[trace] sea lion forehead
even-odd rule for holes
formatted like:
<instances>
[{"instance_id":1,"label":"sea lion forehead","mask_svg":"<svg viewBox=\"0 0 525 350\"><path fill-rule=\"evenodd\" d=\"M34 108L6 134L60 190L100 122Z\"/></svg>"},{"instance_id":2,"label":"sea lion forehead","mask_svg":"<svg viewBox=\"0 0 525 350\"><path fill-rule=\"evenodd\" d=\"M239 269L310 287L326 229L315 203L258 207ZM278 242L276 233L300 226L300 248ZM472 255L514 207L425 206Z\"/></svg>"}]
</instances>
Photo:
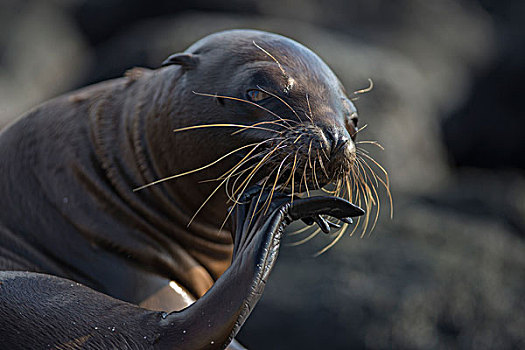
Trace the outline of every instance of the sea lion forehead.
<instances>
[{"instance_id":1,"label":"sea lion forehead","mask_svg":"<svg viewBox=\"0 0 525 350\"><path fill-rule=\"evenodd\" d=\"M256 42L261 42L271 43L275 45L282 45L299 46L307 50L304 46L289 38L273 33L263 31L248 29L234 29L214 33L204 37L193 44L185 51L196 54L203 53L214 49L221 48L226 51L232 50L243 51L247 51L245 50L256 52L258 51L253 43Z\"/></svg>"},{"instance_id":2,"label":"sea lion forehead","mask_svg":"<svg viewBox=\"0 0 525 350\"><path fill-rule=\"evenodd\" d=\"M216 60L220 60L221 55L223 60L231 61L258 62L256 61L270 62L276 65L290 75L297 74L307 74L312 78L316 76L333 79L337 79L331 70L320 57L303 45L291 39L281 35L257 30L243 29L236 29L219 32L209 35L201 39L189 47L186 52L194 54L201 54L212 53Z\"/></svg>"}]
</instances>

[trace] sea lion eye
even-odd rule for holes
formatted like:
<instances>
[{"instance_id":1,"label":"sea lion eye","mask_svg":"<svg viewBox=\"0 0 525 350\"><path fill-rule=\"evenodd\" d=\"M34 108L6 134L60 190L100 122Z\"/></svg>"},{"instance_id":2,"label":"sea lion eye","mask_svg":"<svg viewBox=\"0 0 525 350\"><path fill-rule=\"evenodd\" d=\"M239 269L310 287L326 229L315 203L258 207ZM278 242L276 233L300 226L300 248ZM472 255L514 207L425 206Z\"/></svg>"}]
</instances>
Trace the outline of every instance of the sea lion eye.
<instances>
[{"instance_id":1,"label":"sea lion eye","mask_svg":"<svg viewBox=\"0 0 525 350\"><path fill-rule=\"evenodd\" d=\"M351 139L355 141L358 131L358 117L357 113L353 112L346 121L345 124L348 131L351 137Z\"/></svg>"},{"instance_id":2,"label":"sea lion eye","mask_svg":"<svg viewBox=\"0 0 525 350\"><path fill-rule=\"evenodd\" d=\"M357 112L356 114L355 112L351 114L350 118L352 122L353 122L355 127L357 127L358 123L358 117Z\"/></svg>"},{"instance_id":3,"label":"sea lion eye","mask_svg":"<svg viewBox=\"0 0 525 350\"><path fill-rule=\"evenodd\" d=\"M256 102L261 101L270 97L272 97L270 95L262 91L254 89L250 90L248 90L247 93L248 99L252 101L252 102Z\"/></svg>"}]
</instances>

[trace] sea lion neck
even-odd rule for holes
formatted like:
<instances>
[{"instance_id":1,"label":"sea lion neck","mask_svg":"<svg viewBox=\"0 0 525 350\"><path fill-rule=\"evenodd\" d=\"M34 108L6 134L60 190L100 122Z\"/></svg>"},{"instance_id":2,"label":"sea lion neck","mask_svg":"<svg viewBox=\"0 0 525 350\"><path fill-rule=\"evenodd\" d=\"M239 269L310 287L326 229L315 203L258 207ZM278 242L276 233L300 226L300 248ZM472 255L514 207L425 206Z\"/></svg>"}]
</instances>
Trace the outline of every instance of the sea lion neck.
<instances>
[{"instance_id":1,"label":"sea lion neck","mask_svg":"<svg viewBox=\"0 0 525 350\"><path fill-rule=\"evenodd\" d=\"M158 72L143 70L140 75L117 80L112 88L93 95L90 104L89 119L90 137L92 146L91 161L97 165L94 172L84 167L78 169L76 176L83 185L86 196L96 198L97 206L106 210L103 216L118 218L118 222L112 230L111 234L92 229L84 229L82 233L88 240L104 248L119 246L120 250L110 249L112 254L123 255L126 260L166 277L179 280L197 296L201 295L226 268L230 262L232 246L230 232L198 219L188 226L192 212L185 204L184 197L173 190L172 184L164 183L139 191L132 191L137 187L156 180L172 172L179 171L178 167L166 168L177 162L163 162L161 157L167 153L178 153L172 149L184 145L171 143L173 134L167 115L174 113L176 103L169 103L168 95L175 92L178 75L176 71L171 80L157 76ZM192 189L196 186L191 179L184 179L184 188ZM148 241L148 249L134 249ZM103 179L103 190L93 185L98 183ZM103 218L95 217L92 221L104 221Z\"/></svg>"},{"instance_id":2,"label":"sea lion neck","mask_svg":"<svg viewBox=\"0 0 525 350\"><path fill-rule=\"evenodd\" d=\"M202 130L195 132L176 132L178 128L213 123L205 118L206 104L201 103L202 111L189 108L190 99L195 97L186 85L184 74L181 69L162 69L151 72L139 81L135 82L127 96L135 101L132 110L122 109L126 124L124 139L130 140L125 155L134 154L128 162L133 162L140 177L132 185L138 198L160 207L155 209L164 212L182 228L192 231L197 235L215 240L219 237L229 237L229 222L224 222L228 210L227 199L223 192L219 191L210 197L217 184L207 181L219 176L220 171L224 170L222 165L192 173L192 171L212 162L221 154L221 148L227 150L229 146L221 146L229 141L222 130ZM178 176L184 173L190 173L183 176Z\"/></svg>"}]
</instances>

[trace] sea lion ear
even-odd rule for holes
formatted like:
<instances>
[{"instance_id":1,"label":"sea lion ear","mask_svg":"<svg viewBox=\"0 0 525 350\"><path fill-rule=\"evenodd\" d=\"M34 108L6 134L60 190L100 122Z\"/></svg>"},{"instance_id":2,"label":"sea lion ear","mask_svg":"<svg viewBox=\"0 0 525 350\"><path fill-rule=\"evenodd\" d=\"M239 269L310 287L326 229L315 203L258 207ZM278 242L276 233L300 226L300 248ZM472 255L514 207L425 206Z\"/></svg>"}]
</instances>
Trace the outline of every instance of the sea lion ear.
<instances>
[{"instance_id":1,"label":"sea lion ear","mask_svg":"<svg viewBox=\"0 0 525 350\"><path fill-rule=\"evenodd\" d=\"M190 53L178 53L171 55L164 61L163 62L161 66L163 67L171 65L179 65L183 67L185 69L191 69L195 68L198 64L199 60L198 56Z\"/></svg>"}]
</instances>

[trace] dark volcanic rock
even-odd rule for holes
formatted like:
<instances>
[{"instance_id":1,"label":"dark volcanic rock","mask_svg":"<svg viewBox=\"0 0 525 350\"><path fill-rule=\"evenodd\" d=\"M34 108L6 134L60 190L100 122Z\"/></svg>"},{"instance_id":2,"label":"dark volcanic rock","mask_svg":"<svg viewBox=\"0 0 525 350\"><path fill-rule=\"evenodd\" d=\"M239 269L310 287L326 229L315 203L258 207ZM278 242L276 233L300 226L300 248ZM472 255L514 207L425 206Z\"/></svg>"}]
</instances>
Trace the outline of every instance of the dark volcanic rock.
<instances>
[{"instance_id":1,"label":"dark volcanic rock","mask_svg":"<svg viewBox=\"0 0 525 350\"><path fill-rule=\"evenodd\" d=\"M516 168L525 170L525 138L523 134L525 127L525 106L521 100L525 77L525 3L518 1L498 1L486 0L481 2L493 16L499 48L496 56L489 66L478 72L467 100L444 121L442 128L444 142L453 165L461 167L476 167L490 169Z\"/></svg>"},{"instance_id":2,"label":"dark volcanic rock","mask_svg":"<svg viewBox=\"0 0 525 350\"><path fill-rule=\"evenodd\" d=\"M516 349L525 347L525 299L525 281L522 277L525 267L524 216L525 179L517 175L503 173L488 177L479 173L461 175L462 180L451 184L445 192L422 196L403 196L397 203L394 221L385 220L370 237L362 239L355 237L343 239L332 250L317 258L307 257L328 242L325 237L317 237L315 242L296 248L285 248L260 303L241 332L240 338L253 349L349 349L448 349L452 348L475 349ZM487 186L494 186L494 191L487 191Z\"/></svg>"}]
</instances>

